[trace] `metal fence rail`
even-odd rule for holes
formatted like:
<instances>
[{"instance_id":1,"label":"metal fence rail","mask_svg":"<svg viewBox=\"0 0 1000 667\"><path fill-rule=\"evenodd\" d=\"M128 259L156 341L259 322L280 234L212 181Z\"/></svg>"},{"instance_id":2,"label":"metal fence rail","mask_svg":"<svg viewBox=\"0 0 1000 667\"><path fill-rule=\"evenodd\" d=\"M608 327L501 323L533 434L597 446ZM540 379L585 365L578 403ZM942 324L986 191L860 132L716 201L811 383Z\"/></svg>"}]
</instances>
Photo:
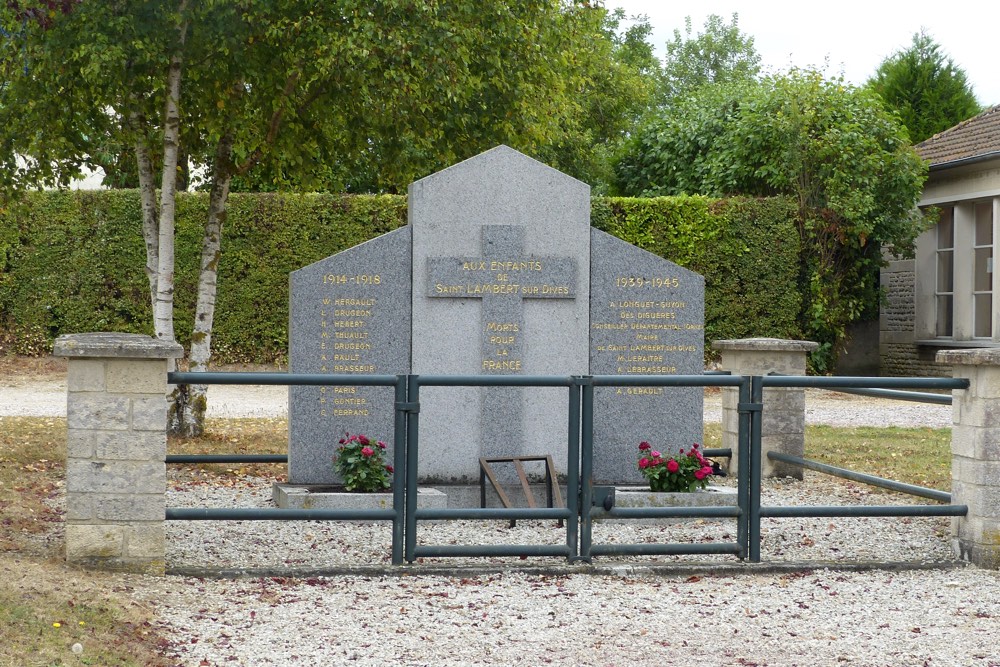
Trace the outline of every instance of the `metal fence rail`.
<instances>
[{"instance_id":1,"label":"metal fence rail","mask_svg":"<svg viewBox=\"0 0 1000 667\"><path fill-rule=\"evenodd\" d=\"M409 413L407 429L406 486L404 557L408 563L422 557L557 556L573 563L578 557L578 495L572 491L567 493L566 508L515 508L421 509L417 507L418 466L419 462L419 410ZM424 520L455 520L459 519L497 519L506 520L529 519L558 519L564 522L565 542L561 545L525 544L481 545L417 545L418 522ZM580 489L579 461L580 453L580 388L583 378L572 376L473 376L412 375L408 377L408 401L419 405L421 387L429 386L446 387L472 387L505 386L528 387L566 387L568 395L567 454L567 490Z\"/></svg>"},{"instance_id":2,"label":"metal fence rail","mask_svg":"<svg viewBox=\"0 0 1000 667\"><path fill-rule=\"evenodd\" d=\"M870 395L943 404L951 401L948 395L917 393L911 389L967 389L967 380L940 378L896 378L780 376L752 377L719 373L685 376L634 375L624 376L538 376L340 375L273 373L168 373L168 382L176 384L333 385L394 386L395 392L393 499L392 510L306 510L259 508L166 508L166 519L191 521L214 520L334 520L388 521L392 523L392 564L397 565L424 557L545 556L588 562L600 556L725 554L760 563L761 519L789 517L846 517L963 516L969 511L965 505L950 505L951 494L835 467L791 455L769 452L767 458L946 503L941 505L804 506L761 506L761 429L764 387L819 388L838 391L879 392ZM563 387L568 393L566 506L550 508L468 508L426 509L417 507L418 473L420 450L420 387ZM630 387L729 387L739 389L737 453L740 462L736 506L693 508L596 508L593 480L594 447L593 436L595 387ZM694 517L736 520L736 542L718 543L593 544L593 520L597 514L616 520ZM565 540L563 544L443 545L416 544L420 521L465 520L515 520L520 519L565 521ZM287 463L287 454L168 455L166 463ZM704 450L706 456L732 457L730 447Z\"/></svg>"},{"instance_id":3,"label":"metal fence rail","mask_svg":"<svg viewBox=\"0 0 1000 667\"><path fill-rule=\"evenodd\" d=\"M752 488L757 490L751 497L750 526L750 562L760 562L761 518L874 517L940 516L964 516L969 512L966 505L949 505L775 506L760 506L761 446L760 420L754 420L751 429L750 475ZM899 378L790 376L773 374L762 377L754 377L751 381L752 402L763 403L763 388L768 387L818 388L859 393L901 400L917 400L930 403L950 404L952 397L898 390L917 389L968 389L969 380L950 378ZM950 503L951 494L831 466L799 457L769 451L767 458L793 464L895 491Z\"/></svg>"},{"instance_id":4,"label":"metal fence rail","mask_svg":"<svg viewBox=\"0 0 1000 667\"><path fill-rule=\"evenodd\" d=\"M403 564L404 499L406 432L406 413L410 408L406 400L406 376L372 375L345 375L270 373L206 373L168 372L168 383L201 385L214 384L342 386L346 385L395 386L395 404L393 476L393 505L391 509L288 509L266 508L239 509L227 508L166 508L165 520L191 520L344 521L348 520L387 521L392 522L391 562L395 565ZM287 462L287 455L239 455L235 454L203 455L171 455L166 457L166 463L228 463Z\"/></svg>"},{"instance_id":5,"label":"metal fence rail","mask_svg":"<svg viewBox=\"0 0 1000 667\"><path fill-rule=\"evenodd\" d=\"M787 463L842 478L898 492L939 501L945 503L951 503L951 493L916 485L912 485L865 473L858 472L791 455L778 452L768 452L767 459Z\"/></svg>"},{"instance_id":6,"label":"metal fence rail","mask_svg":"<svg viewBox=\"0 0 1000 667\"><path fill-rule=\"evenodd\" d=\"M709 508L625 508L604 510L593 505L593 483L585 483L581 492L581 519L580 558L589 563L594 556L615 555L731 554L743 559L749 554L749 533L747 519L752 494L746 474L737 478L737 506ZM682 543L662 544L593 544L593 517L602 511L610 518L666 518L689 517L705 518L734 517L737 524L737 541L733 543L691 544ZM593 437L594 387L648 386L663 387L691 387L724 386L740 388L740 433L738 447L741 457L745 457L750 449L749 434L750 415L753 409L749 404L750 384L748 377L719 374L682 376L628 375L591 376L583 387L582 406L582 445L581 479L592 480L593 464Z\"/></svg>"}]
</instances>

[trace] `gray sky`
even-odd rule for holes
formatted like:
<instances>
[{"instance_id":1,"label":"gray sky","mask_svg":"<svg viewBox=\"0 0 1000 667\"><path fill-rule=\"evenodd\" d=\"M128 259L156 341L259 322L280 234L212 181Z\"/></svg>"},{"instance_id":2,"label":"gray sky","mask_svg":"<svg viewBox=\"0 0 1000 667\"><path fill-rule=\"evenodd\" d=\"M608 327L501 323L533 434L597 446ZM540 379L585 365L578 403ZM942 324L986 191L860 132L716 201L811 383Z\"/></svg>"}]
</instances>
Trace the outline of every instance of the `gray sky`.
<instances>
[{"instance_id":1,"label":"gray sky","mask_svg":"<svg viewBox=\"0 0 1000 667\"><path fill-rule=\"evenodd\" d=\"M671 0L605 0L606 8L622 7L628 15L647 14L653 27L652 42L662 57L663 46L677 28L684 34L684 18L691 15L694 35L700 32L708 15L717 13L728 22L734 12L739 14L738 24L742 32L752 36L765 68L770 71L785 71L791 66L823 68L830 75L843 74L848 82L859 85L872 75L885 57L910 45L912 35L924 28L966 74L980 103L984 105L1000 105L1000 64L996 45L1000 39L1000 4L994 0L972 3L884 0L846 0L830 3L778 0L739 1L735 0L702 0L698 2L675 2Z\"/></svg>"}]
</instances>

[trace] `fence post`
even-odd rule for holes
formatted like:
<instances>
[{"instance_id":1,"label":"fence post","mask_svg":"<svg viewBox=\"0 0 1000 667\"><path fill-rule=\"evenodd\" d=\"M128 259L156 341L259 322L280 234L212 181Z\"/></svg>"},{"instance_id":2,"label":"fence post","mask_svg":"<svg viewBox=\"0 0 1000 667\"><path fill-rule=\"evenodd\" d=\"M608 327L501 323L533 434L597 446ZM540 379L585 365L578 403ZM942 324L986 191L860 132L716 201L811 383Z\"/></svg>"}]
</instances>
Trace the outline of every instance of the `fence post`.
<instances>
[{"instance_id":1,"label":"fence post","mask_svg":"<svg viewBox=\"0 0 1000 667\"><path fill-rule=\"evenodd\" d=\"M764 394L761 436L762 477L803 477L802 467L770 461L767 457L768 450L800 456L804 454L805 394L802 388L765 388ZM734 374L749 376L762 376L772 373L787 375L806 375L806 355L818 347L816 342L767 338L743 339L714 341L711 347L722 352L721 368ZM739 411L739 389L727 386L723 391L723 447L731 448L733 455L730 464L730 474L737 474L740 464L738 452Z\"/></svg>"},{"instance_id":2,"label":"fence post","mask_svg":"<svg viewBox=\"0 0 1000 667\"><path fill-rule=\"evenodd\" d=\"M952 542L956 555L981 567L1000 570L1000 349L941 350L935 355L938 363L951 365L954 377L969 380L968 390L953 390L952 463L952 504L968 506L968 515L952 519Z\"/></svg>"},{"instance_id":3,"label":"fence post","mask_svg":"<svg viewBox=\"0 0 1000 667\"><path fill-rule=\"evenodd\" d=\"M67 390L66 535L66 560L90 568L163 575L165 550L164 537L166 474L165 468L167 408L166 397L167 360L183 355L181 346L137 334L91 333L59 336L53 354L68 358Z\"/></svg>"}]
</instances>

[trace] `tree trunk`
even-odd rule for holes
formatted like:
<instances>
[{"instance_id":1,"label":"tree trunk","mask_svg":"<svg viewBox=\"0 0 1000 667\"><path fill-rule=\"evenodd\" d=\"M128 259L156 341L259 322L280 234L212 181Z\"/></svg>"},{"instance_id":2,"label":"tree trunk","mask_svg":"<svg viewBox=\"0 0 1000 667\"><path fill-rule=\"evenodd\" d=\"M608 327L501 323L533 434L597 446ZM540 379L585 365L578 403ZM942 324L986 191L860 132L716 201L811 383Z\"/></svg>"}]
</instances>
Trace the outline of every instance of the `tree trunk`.
<instances>
[{"instance_id":1,"label":"tree trunk","mask_svg":"<svg viewBox=\"0 0 1000 667\"><path fill-rule=\"evenodd\" d=\"M178 53L171 58L167 84L167 96L164 119L164 155L162 168L158 242L159 250L157 274L158 278L156 305L154 320L157 337L169 341L175 341L173 321L175 203L176 199L177 161L180 122L178 105L181 79L182 59Z\"/></svg>"},{"instance_id":2,"label":"tree trunk","mask_svg":"<svg viewBox=\"0 0 1000 667\"><path fill-rule=\"evenodd\" d=\"M221 253L221 240L231 179L231 157L233 137L231 131L222 137L218 146L212 172L214 174L202 247L196 310L190 350L190 372L208 372L211 355L211 338L216 303L218 266ZM205 385L189 385L182 421L183 436L198 436L204 432L204 421L207 404L207 389Z\"/></svg>"},{"instance_id":3,"label":"tree trunk","mask_svg":"<svg viewBox=\"0 0 1000 667\"><path fill-rule=\"evenodd\" d=\"M159 226L159 250L157 274L158 280L154 313L154 326L158 339L175 341L173 321L174 267L175 256L174 247L175 212L180 126L179 103L183 64L183 52L188 24L185 15L187 0L182 0L178 9L183 21L178 28L179 37L177 49L171 57L166 82L166 99L163 122L163 156ZM168 432L177 433L187 396L187 388L178 384L168 395Z\"/></svg>"},{"instance_id":4,"label":"tree trunk","mask_svg":"<svg viewBox=\"0 0 1000 667\"><path fill-rule=\"evenodd\" d=\"M154 179L154 171L152 161L148 149L141 139L136 139L135 150L137 159L142 211L142 228L146 251L146 265L145 270L149 284L151 304L151 312L155 312L157 302L158 286L159 244L159 220ZM155 331L157 338L161 338L159 331Z\"/></svg>"}]
</instances>

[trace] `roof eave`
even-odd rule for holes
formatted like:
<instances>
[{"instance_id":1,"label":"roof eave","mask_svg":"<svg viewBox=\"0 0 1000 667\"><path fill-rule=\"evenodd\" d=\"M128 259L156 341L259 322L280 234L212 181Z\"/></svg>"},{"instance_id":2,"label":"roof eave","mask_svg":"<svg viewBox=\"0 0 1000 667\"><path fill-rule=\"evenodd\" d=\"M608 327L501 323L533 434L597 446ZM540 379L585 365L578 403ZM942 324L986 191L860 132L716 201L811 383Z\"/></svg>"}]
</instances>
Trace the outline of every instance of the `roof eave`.
<instances>
[{"instance_id":1,"label":"roof eave","mask_svg":"<svg viewBox=\"0 0 1000 667\"><path fill-rule=\"evenodd\" d=\"M956 167L979 163L997 159L1000 159L1000 151L995 151L988 153L940 163L930 164L929 171L933 172Z\"/></svg>"}]
</instances>

